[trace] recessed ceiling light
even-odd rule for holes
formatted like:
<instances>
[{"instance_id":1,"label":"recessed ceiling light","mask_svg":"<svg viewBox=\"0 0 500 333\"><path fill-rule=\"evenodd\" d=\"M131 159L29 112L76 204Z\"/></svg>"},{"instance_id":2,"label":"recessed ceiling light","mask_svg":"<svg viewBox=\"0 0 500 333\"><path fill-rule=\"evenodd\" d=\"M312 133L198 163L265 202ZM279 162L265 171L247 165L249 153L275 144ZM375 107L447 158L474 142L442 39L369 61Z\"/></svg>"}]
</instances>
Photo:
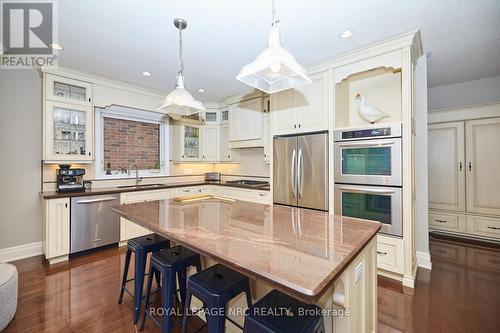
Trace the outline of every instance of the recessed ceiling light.
<instances>
[{"instance_id":1,"label":"recessed ceiling light","mask_svg":"<svg viewBox=\"0 0 500 333\"><path fill-rule=\"evenodd\" d=\"M354 31L350 30L346 30L342 32L339 36L340 38L345 39L352 37L354 35Z\"/></svg>"},{"instance_id":2,"label":"recessed ceiling light","mask_svg":"<svg viewBox=\"0 0 500 333\"><path fill-rule=\"evenodd\" d=\"M63 46L60 45L56 43L49 43L49 47L51 47L53 49L58 50L62 50L64 49Z\"/></svg>"},{"instance_id":3,"label":"recessed ceiling light","mask_svg":"<svg viewBox=\"0 0 500 333\"><path fill-rule=\"evenodd\" d=\"M205 91L205 89L201 88L200 87L197 91L201 93L204 93Z\"/></svg>"},{"instance_id":4,"label":"recessed ceiling light","mask_svg":"<svg viewBox=\"0 0 500 333\"><path fill-rule=\"evenodd\" d=\"M152 73L148 71L145 71L141 72L142 75L147 76L151 76L152 74Z\"/></svg>"}]
</instances>

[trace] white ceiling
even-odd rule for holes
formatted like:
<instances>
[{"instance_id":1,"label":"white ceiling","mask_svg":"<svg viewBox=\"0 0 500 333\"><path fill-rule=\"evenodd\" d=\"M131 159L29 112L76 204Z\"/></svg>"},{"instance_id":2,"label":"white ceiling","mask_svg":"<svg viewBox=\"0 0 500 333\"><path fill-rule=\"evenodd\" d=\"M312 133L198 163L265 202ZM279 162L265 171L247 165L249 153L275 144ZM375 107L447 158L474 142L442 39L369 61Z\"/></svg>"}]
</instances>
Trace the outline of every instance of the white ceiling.
<instances>
[{"instance_id":1,"label":"white ceiling","mask_svg":"<svg viewBox=\"0 0 500 333\"><path fill-rule=\"evenodd\" d=\"M227 96L247 91L248 87L234 79L241 67L254 59L265 46L271 18L271 0L128 0L91 0L81 1L59 0L59 40L65 49L61 52L58 64L165 91L172 90L177 69L177 32L172 23L174 17L184 17L189 23L184 35L185 74L187 89L203 101L218 101ZM428 63L429 83L431 87L500 75L500 0L277 0L277 10L285 46L303 66L391 36L417 28L421 29L424 51L431 53ZM355 36L346 40L338 39L338 34L347 29L355 30ZM140 73L145 70L152 72L154 76L144 77ZM206 88L206 93L197 93L197 88Z\"/></svg>"}]
</instances>

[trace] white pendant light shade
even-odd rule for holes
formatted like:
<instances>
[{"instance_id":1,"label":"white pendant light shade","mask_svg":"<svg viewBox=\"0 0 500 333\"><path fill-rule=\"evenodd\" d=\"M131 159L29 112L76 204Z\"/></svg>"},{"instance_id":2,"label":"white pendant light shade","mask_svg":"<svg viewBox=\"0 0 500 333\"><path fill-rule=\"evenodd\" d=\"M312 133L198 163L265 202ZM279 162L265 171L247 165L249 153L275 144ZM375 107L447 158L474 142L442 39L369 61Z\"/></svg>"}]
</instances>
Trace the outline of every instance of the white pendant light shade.
<instances>
[{"instance_id":1,"label":"white pendant light shade","mask_svg":"<svg viewBox=\"0 0 500 333\"><path fill-rule=\"evenodd\" d=\"M275 6L273 1L273 24L268 39L268 47L262 52L258 56L253 62L243 67L237 76L237 80L267 93L273 93L311 83L306 71L282 45L280 31L278 27L278 21L275 17Z\"/></svg>"},{"instance_id":2,"label":"white pendant light shade","mask_svg":"<svg viewBox=\"0 0 500 333\"><path fill-rule=\"evenodd\" d=\"M176 81L176 88L172 91L166 96L161 104L156 111L161 111L166 113L170 116L174 118L179 118L182 116L188 116L205 110L204 105L199 101L194 98L184 87L184 79L182 74L178 74Z\"/></svg>"},{"instance_id":3,"label":"white pendant light shade","mask_svg":"<svg viewBox=\"0 0 500 333\"><path fill-rule=\"evenodd\" d=\"M179 29L179 55L180 61L178 74L176 78L176 84L175 89L168 94L157 109L157 111L165 112L174 119L179 119L183 116L188 116L205 110L205 108L201 102L195 99L184 87L183 67L182 48L182 30L187 27L187 22L177 17L174 21L175 27Z\"/></svg>"}]
</instances>

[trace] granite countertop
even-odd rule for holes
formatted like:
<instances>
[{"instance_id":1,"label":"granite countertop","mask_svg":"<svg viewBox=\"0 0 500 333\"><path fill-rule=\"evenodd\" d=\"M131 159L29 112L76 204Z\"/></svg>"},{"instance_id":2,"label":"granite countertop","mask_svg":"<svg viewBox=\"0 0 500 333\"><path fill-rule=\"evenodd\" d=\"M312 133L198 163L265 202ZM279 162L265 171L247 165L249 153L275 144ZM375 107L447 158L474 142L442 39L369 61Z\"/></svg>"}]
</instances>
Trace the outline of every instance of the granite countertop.
<instances>
[{"instance_id":1,"label":"granite countertop","mask_svg":"<svg viewBox=\"0 0 500 333\"><path fill-rule=\"evenodd\" d=\"M377 233L382 224L375 222L330 215L326 212L276 205L268 205L239 201L229 201L213 198L198 201L181 203L173 199L115 206L111 209L127 219L167 238L226 265L248 276L262 279L270 283L276 288L306 302L315 303L343 271Z\"/></svg>"},{"instance_id":2,"label":"granite countertop","mask_svg":"<svg viewBox=\"0 0 500 333\"><path fill-rule=\"evenodd\" d=\"M193 186L214 185L242 188L265 191L269 191L271 187L267 186L259 187L241 184L228 183L224 181L201 181L197 182L189 182L171 183L163 184L159 182L162 186L144 186L135 188L133 187L118 187L92 188L94 189L78 192L68 192L46 191L39 193L43 199L52 199L69 197L73 197L97 195L111 194L129 192L138 191L157 190L173 188Z\"/></svg>"}]
</instances>

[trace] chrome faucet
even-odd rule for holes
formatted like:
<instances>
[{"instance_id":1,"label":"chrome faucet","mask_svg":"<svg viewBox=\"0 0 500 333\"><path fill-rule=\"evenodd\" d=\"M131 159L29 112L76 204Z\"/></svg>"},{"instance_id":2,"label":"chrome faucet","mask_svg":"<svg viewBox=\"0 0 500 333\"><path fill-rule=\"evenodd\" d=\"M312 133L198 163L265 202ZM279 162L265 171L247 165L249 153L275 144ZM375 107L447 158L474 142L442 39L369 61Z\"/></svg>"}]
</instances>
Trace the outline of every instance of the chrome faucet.
<instances>
[{"instance_id":1,"label":"chrome faucet","mask_svg":"<svg viewBox=\"0 0 500 333\"><path fill-rule=\"evenodd\" d=\"M135 163L131 163L128 169L128 175L131 175L131 172L132 168L135 168L136 184L136 186L140 184L138 183L142 181L142 177L139 177L138 174L138 168L136 164Z\"/></svg>"}]
</instances>

